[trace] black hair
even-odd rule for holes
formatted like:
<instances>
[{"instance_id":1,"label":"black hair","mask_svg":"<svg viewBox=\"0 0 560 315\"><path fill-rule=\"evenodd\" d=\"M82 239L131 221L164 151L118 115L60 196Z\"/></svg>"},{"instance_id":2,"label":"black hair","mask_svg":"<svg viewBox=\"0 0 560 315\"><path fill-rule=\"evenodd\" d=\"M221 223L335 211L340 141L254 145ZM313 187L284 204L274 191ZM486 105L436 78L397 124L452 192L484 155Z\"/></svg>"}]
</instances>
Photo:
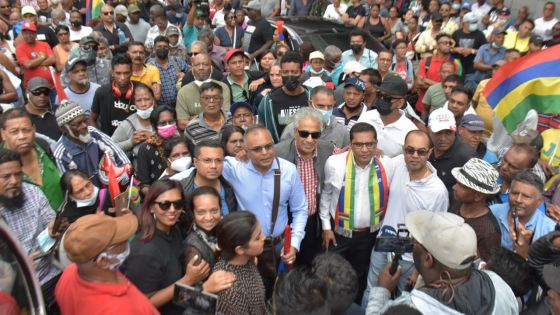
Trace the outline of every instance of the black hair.
<instances>
[{"instance_id":1,"label":"black hair","mask_svg":"<svg viewBox=\"0 0 560 315\"><path fill-rule=\"evenodd\" d=\"M225 154L225 150L222 146L220 142L216 140L203 140L199 142L198 142L195 147L193 157L197 158L200 154L201 148L205 147L210 148L216 148L223 149L224 151L224 156Z\"/></svg>"},{"instance_id":2,"label":"black hair","mask_svg":"<svg viewBox=\"0 0 560 315\"><path fill-rule=\"evenodd\" d=\"M519 255L509 250L499 246L497 246L491 250L490 255L486 263L486 269L493 271L501 277L508 285L512 290L516 297L520 297L524 295L533 287L535 275L532 268L530 267L525 259Z\"/></svg>"},{"instance_id":3,"label":"black hair","mask_svg":"<svg viewBox=\"0 0 560 315\"><path fill-rule=\"evenodd\" d=\"M530 171L519 172L513 179L512 182L521 182L530 185L534 187L542 194L544 189L544 185L543 182L539 176Z\"/></svg>"},{"instance_id":4,"label":"black hair","mask_svg":"<svg viewBox=\"0 0 560 315\"><path fill-rule=\"evenodd\" d=\"M155 100L155 96L153 91L150 87L143 83L138 81L134 81L134 85L133 83L134 89L134 96L138 90L147 90L154 100L154 107L156 107Z\"/></svg>"},{"instance_id":5,"label":"black hair","mask_svg":"<svg viewBox=\"0 0 560 315\"><path fill-rule=\"evenodd\" d=\"M30 115L25 109L21 108L12 108L7 110L0 115L0 126L1 130L6 128L6 124L8 120L20 118L28 118L30 121L32 125L34 125L33 120L32 120Z\"/></svg>"},{"instance_id":6,"label":"black hair","mask_svg":"<svg viewBox=\"0 0 560 315\"><path fill-rule=\"evenodd\" d=\"M533 30L535 26L535 22L532 19L526 18L528 19L524 19L519 25L521 25L525 23L530 23L530 25L531 23Z\"/></svg>"},{"instance_id":7,"label":"black hair","mask_svg":"<svg viewBox=\"0 0 560 315\"><path fill-rule=\"evenodd\" d=\"M396 47L401 44L403 43L407 45L408 45L408 42L404 39L398 39L396 40L395 41L391 46L394 52L395 49L396 51Z\"/></svg>"},{"instance_id":8,"label":"black hair","mask_svg":"<svg viewBox=\"0 0 560 315\"><path fill-rule=\"evenodd\" d=\"M180 144L185 144L191 156L194 150L194 145L191 140L183 136L177 136L165 142L164 146L163 157L165 158L169 158L174 147Z\"/></svg>"},{"instance_id":9,"label":"black hair","mask_svg":"<svg viewBox=\"0 0 560 315\"><path fill-rule=\"evenodd\" d=\"M505 55L503 56L508 55L512 53L515 53L520 54L520 51L514 48L508 48L510 49L506 49L504 54Z\"/></svg>"},{"instance_id":10,"label":"black hair","mask_svg":"<svg viewBox=\"0 0 560 315\"><path fill-rule=\"evenodd\" d=\"M442 85L443 83L452 82L456 82L458 86L459 85L463 85L464 80L463 79L462 77L456 74L450 74L443 80Z\"/></svg>"},{"instance_id":11,"label":"black hair","mask_svg":"<svg viewBox=\"0 0 560 315\"><path fill-rule=\"evenodd\" d=\"M439 33L436 37L435 39L437 43L441 38L446 37L452 40L453 39L452 36L446 33Z\"/></svg>"},{"instance_id":12,"label":"black hair","mask_svg":"<svg viewBox=\"0 0 560 315\"><path fill-rule=\"evenodd\" d=\"M381 84L382 80L382 79L381 75L377 69L369 68L365 68L367 69L362 70L361 75L365 75L369 76L369 83L373 86L378 86Z\"/></svg>"},{"instance_id":13,"label":"black hair","mask_svg":"<svg viewBox=\"0 0 560 315\"><path fill-rule=\"evenodd\" d=\"M311 53L312 52L316 50L314 46L311 42L307 41L304 41L299 47L299 51L304 61L308 61L309 60L309 56Z\"/></svg>"},{"instance_id":14,"label":"black hair","mask_svg":"<svg viewBox=\"0 0 560 315\"><path fill-rule=\"evenodd\" d=\"M406 304L396 304L386 309L384 313L381 315L422 315L422 312L411 306Z\"/></svg>"},{"instance_id":15,"label":"black hair","mask_svg":"<svg viewBox=\"0 0 560 315\"><path fill-rule=\"evenodd\" d=\"M202 186L196 188L190 192L188 194L186 198L185 209L185 218L184 220L186 229L190 229L194 223L194 199L199 196L208 195L213 196L217 198L220 210L222 209L221 197L217 190L213 187L209 186Z\"/></svg>"},{"instance_id":16,"label":"black hair","mask_svg":"<svg viewBox=\"0 0 560 315\"><path fill-rule=\"evenodd\" d=\"M111 59L111 65L112 71L118 65L128 65L132 67L132 61L128 55L124 54L116 54L113 57L112 61Z\"/></svg>"},{"instance_id":17,"label":"black hair","mask_svg":"<svg viewBox=\"0 0 560 315\"><path fill-rule=\"evenodd\" d=\"M312 265L313 273L323 280L324 280L327 286L327 295L331 310L331 315L343 315L352 303L358 291L358 278L356 273L348 261L344 259L340 254L326 252L314 258Z\"/></svg>"},{"instance_id":18,"label":"black hair","mask_svg":"<svg viewBox=\"0 0 560 315\"><path fill-rule=\"evenodd\" d=\"M237 211L229 214L220 221L216 227L216 235L218 239L218 245L221 251L221 258L227 261L232 259L237 255L235 250L237 246L246 247L250 241L253 233L258 226L258 221L255 215L248 211Z\"/></svg>"},{"instance_id":19,"label":"black hair","mask_svg":"<svg viewBox=\"0 0 560 315\"><path fill-rule=\"evenodd\" d=\"M378 52L378 56L382 53L387 53L391 55L392 58L393 54L393 51L386 49L382 49Z\"/></svg>"},{"instance_id":20,"label":"black hair","mask_svg":"<svg viewBox=\"0 0 560 315\"><path fill-rule=\"evenodd\" d=\"M464 86L460 84L457 84L452 90L451 94L457 93L461 93L467 95L469 102L470 102L471 97L471 93L469 89Z\"/></svg>"},{"instance_id":21,"label":"black hair","mask_svg":"<svg viewBox=\"0 0 560 315\"><path fill-rule=\"evenodd\" d=\"M285 275L274 290L273 297L273 302L274 314L279 315L319 315L330 314L330 309L327 290L327 285L325 281L313 273L307 268L296 268Z\"/></svg>"},{"instance_id":22,"label":"black hair","mask_svg":"<svg viewBox=\"0 0 560 315\"><path fill-rule=\"evenodd\" d=\"M16 161L20 163L21 167L23 165L20 154L15 151L3 148L0 148L0 164L4 164L4 163Z\"/></svg>"},{"instance_id":23,"label":"black hair","mask_svg":"<svg viewBox=\"0 0 560 315\"><path fill-rule=\"evenodd\" d=\"M201 85L199 88L199 94L201 94L205 91L215 89L219 90L221 96L223 89L221 85L213 81L209 81L202 84Z\"/></svg>"},{"instance_id":24,"label":"black hair","mask_svg":"<svg viewBox=\"0 0 560 315\"><path fill-rule=\"evenodd\" d=\"M281 65L287 63L291 62L296 63L300 66L299 67L300 69L303 65L303 59L299 52L293 51L288 51L283 55L280 63Z\"/></svg>"},{"instance_id":25,"label":"black hair","mask_svg":"<svg viewBox=\"0 0 560 315\"><path fill-rule=\"evenodd\" d=\"M68 32L70 32L70 31L69 27L65 25L60 24L56 26L55 30L55 34L59 34L57 33L61 30L64 30Z\"/></svg>"},{"instance_id":26,"label":"black hair","mask_svg":"<svg viewBox=\"0 0 560 315\"><path fill-rule=\"evenodd\" d=\"M143 42L137 41L133 41L128 43L128 48L135 46L141 46L145 48L145 46Z\"/></svg>"},{"instance_id":27,"label":"black hair","mask_svg":"<svg viewBox=\"0 0 560 315\"><path fill-rule=\"evenodd\" d=\"M326 95L330 96L334 96L334 92L331 88L321 85L319 85L312 89L310 96L312 98L316 95L320 93L326 94Z\"/></svg>"},{"instance_id":28,"label":"black hair","mask_svg":"<svg viewBox=\"0 0 560 315\"><path fill-rule=\"evenodd\" d=\"M77 169L72 169L74 170L68 170L61 176L60 183L62 190L66 192L70 195L74 193L72 188L71 181L73 178L77 176L89 181L90 181L89 176L82 171Z\"/></svg>"},{"instance_id":29,"label":"black hair","mask_svg":"<svg viewBox=\"0 0 560 315\"><path fill-rule=\"evenodd\" d=\"M150 116L150 121L154 129L157 129L159 117L161 113L166 112L170 112L175 120L176 118L176 112L173 108L166 105L163 105L159 106L155 106Z\"/></svg>"},{"instance_id":30,"label":"black hair","mask_svg":"<svg viewBox=\"0 0 560 315\"><path fill-rule=\"evenodd\" d=\"M366 35L364 31L359 29L355 29L350 32L350 38L356 36L361 36L364 41L366 41Z\"/></svg>"},{"instance_id":31,"label":"black hair","mask_svg":"<svg viewBox=\"0 0 560 315\"><path fill-rule=\"evenodd\" d=\"M160 35L158 35L154 40L154 48L156 44L160 42L165 42L169 44L169 39L167 37Z\"/></svg>"},{"instance_id":32,"label":"black hair","mask_svg":"<svg viewBox=\"0 0 560 315\"><path fill-rule=\"evenodd\" d=\"M368 132L372 132L374 135L374 139L377 140L377 133L375 129L371 124L363 122L358 122L352 126L349 133L350 139L350 141L352 141L355 133Z\"/></svg>"},{"instance_id":33,"label":"black hair","mask_svg":"<svg viewBox=\"0 0 560 315\"><path fill-rule=\"evenodd\" d=\"M220 137L220 142L224 150L224 154L227 155L227 141L228 143L230 137L235 133L240 133L244 136L245 132L240 126L226 125L222 131Z\"/></svg>"},{"instance_id":34,"label":"black hair","mask_svg":"<svg viewBox=\"0 0 560 315\"><path fill-rule=\"evenodd\" d=\"M532 168L538 163L540 150L533 145L528 143L516 143L514 142L510 148L509 150L522 151L526 151L530 156L531 157L528 163L528 168L530 169Z\"/></svg>"}]
</instances>

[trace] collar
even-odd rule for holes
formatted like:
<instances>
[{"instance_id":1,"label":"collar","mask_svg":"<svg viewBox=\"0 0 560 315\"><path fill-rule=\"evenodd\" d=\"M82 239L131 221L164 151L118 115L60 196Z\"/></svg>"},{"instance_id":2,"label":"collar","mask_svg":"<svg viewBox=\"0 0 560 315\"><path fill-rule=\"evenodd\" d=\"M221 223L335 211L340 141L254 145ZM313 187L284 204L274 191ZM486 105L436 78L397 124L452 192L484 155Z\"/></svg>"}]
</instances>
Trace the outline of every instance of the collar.
<instances>
[{"instance_id":1,"label":"collar","mask_svg":"<svg viewBox=\"0 0 560 315\"><path fill-rule=\"evenodd\" d=\"M275 157L271 166L267 171L266 174L262 175L262 173L256 169L252 161L251 160L246 164L248 169L253 172L263 176L265 176L269 174L274 172L274 170L279 169L279 164L278 166L279 158L277 157Z\"/></svg>"}]
</instances>

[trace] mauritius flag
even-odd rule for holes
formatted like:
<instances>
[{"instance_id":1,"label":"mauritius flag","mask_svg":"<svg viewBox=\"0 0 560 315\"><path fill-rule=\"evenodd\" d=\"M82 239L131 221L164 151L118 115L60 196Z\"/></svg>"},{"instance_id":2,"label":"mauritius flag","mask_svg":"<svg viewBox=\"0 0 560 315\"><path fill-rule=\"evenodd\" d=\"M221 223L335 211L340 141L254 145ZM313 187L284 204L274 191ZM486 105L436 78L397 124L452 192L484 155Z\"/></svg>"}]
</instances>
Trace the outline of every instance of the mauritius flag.
<instances>
[{"instance_id":1,"label":"mauritius flag","mask_svg":"<svg viewBox=\"0 0 560 315\"><path fill-rule=\"evenodd\" d=\"M519 123L523 121L529 110L533 109L540 113L555 114L560 114L560 44L539 52L527 55L515 61L502 66L490 80L483 91L489 105L494 109L495 115L509 133L513 132Z\"/></svg>"},{"instance_id":2,"label":"mauritius flag","mask_svg":"<svg viewBox=\"0 0 560 315\"><path fill-rule=\"evenodd\" d=\"M92 20L95 19L100 16L101 12L101 9L104 4L104 0L86 0L86 23L88 23Z\"/></svg>"}]
</instances>

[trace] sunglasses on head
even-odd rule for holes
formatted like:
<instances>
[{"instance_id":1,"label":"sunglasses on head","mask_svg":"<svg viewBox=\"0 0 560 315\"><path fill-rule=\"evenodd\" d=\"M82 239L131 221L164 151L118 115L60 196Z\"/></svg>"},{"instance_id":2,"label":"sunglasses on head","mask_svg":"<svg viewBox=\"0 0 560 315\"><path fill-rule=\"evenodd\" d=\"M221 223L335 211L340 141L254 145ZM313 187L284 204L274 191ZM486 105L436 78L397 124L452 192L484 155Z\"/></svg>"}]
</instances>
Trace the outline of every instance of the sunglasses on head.
<instances>
[{"instance_id":1,"label":"sunglasses on head","mask_svg":"<svg viewBox=\"0 0 560 315\"><path fill-rule=\"evenodd\" d=\"M182 200L169 201L165 200L167 201L154 201L155 205L156 203L162 211L168 211L171 207L172 204L174 208L176 210L182 210L184 206L184 201Z\"/></svg>"},{"instance_id":2,"label":"sunglasses on head","mask_svg":"<svg viewBox=\"0 0 560 315\"><path fill-rule=\"evenodd\" d=\"M312 139L317 139L321 136L321 132L311 132L302 130L298 130L298 132L299 136L303 138L308 138L311 134Z\"/></svg>"},{"instance_id":3,"label":"sunglasses on head","mask_svg":"<svg viewBox=\"0 0 560 315\"><path fill-rule=\"evenodd\" d=\"M48 96L50 94L50 90L46 89L38 89L40 90L31 91L31 95L32 93L34 96L45 95L43 96Z\"/></svg>"}]
</instances>

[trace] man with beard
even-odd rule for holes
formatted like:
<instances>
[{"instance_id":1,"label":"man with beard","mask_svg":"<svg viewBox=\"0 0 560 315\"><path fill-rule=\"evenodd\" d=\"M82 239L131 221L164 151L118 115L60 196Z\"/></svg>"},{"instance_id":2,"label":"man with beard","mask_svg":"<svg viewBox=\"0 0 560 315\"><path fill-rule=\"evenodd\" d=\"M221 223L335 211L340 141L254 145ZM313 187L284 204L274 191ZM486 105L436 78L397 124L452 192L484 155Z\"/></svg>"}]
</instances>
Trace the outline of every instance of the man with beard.
<instances>
[{"instance_id":1,"label":"man with beard","mask_svg":"<svg viewBox=\"0 0 560 315\"><path fill-rule=\"evenodd\" d=\"M29 113L33 123L39 133L47 136L55 141L58 140L61 134L57 127L56 120L53 114L51 103L49 97L50 90L49 83L47 80L41 77L35 77L28 81L27 96L28 101L24 106L25 110Z\"/></svg>"},{"instance_id":2,"label":"man with beard","mask_svg":"<svg viewBox=\"0 0 560 315\"><path fill-rule=\"evenodd\" d=\"M130 115L136 112L136 108L133 95L134 86L131 80L132 72L132 62L129 56L117 54L112 61L112 70L113 82L102 86L96 90L92 104L90 120L90 125L99 127L101 131L108 135L112 135L120 123Z\"/></svg>"},{"instance_id":3,"label":"man with beard","mask_svg":"<svg viewBox=\"0 0 560 315\"><path fill-rule=\"evenodd\" d=\"M74 102L68 101L60 106L57 110L55 115L59 127L63 134L56 144L54 151L54 155L59 171L63 173L70 169L79 169L88 175L94 185L100 188L99 167L99 163L105 152L108 151L114 159L116 167L121 167L131 162L123 151L106 135L94 127L88 125L88 120L82 108ZM118 181L128 180L128 176L124 175Z\"/></svg>"},{"instance_id":4,"label":"man with beard","mask_svg":"<svg viewBox=\"0 0 560 315\"><path fill-rule=\"evenodd\" d=\"M80 42L81 39L85 37L90 35L92 31L91 27L82 25L82 16L78 10L75 9L70 12L70 24L71 22L70 30L70 41L76 42Z\"/></svg>"},{"instance_id":5,"label":"man with beard","mask_svg":"<svg viewBox=\"0 0 560 315\"><path fill-rule=\"evenodd\" d=\"M0 216L15 236L31 260L41 254L39 240L48 240L50 236L49 226L55 218L55 214L43 192L35 185L23 182L24 175L21 157L17 152L0 148ZM55 266L51 264L48 257L44 257L35 260L35 273L41 285L44 300L49 314L53 311L54 299L54 291L60 272Z\"/></svg>"},{"instance_id":6,"label":"man with beard","mask_svg":"<svg viewBox=\"0 0 560 315\"><path fill-rule=\"evenodd\" d=\"M286 53L281 60L282 87L275 90L267 94L262 100L258 107L258 115L259 123L266 127L270 132L275 143L279 141L284 128L293 121L293 116L298 109L308 106L308 102L310 98L309 92L303 87L299 81L302 73L303 60L299 53L291 51Z\"/></svg>"},{"instance_id":7,"label":"man with beard","mask_svg":"<svg viewBox=\"0 0 560 315\"><path fill-rule=\"evenodd\" d=\"M62 202L64 195L60 183L60 174L57 168L48 143L44 140L35 136L36 131L30 115L23 109L19 108L15 108L4 112L0 118L0 131L4 143L3 147L12 150L20 154L22 162L22 168L24 175L24 181L38 186L44 193L53 209L57 209Z\"/></svg>"},{"instance_id":8,"label":"man with beard","mask_svg":"<svg viewBox=\"0 0 560 315\"><path fill-rule=\"evenodd\" d=\"M376 62L377 58L377 53L367 48L366 47L366 38L364 33L360 30L355 30L350 33L350 45L351 49L343 52L341 58L341 62L345 64L350 61L357 61L365 68L377 68Z\"/></svg>"},{"instance_id":9,"label":"man with beard","mask_svg":"<svg viewBox=\"0 0 560 315\"><path fill-rule=\"evenodd\" d=\"M192 58L192 72L195 80L182 87L177 94L177 98L176 109L179 129L184 130L188 122L202 112L202 107L200 103L200 98L199 87L206 82L214 82L222 87L222 92L224 109L228 110L231 103L229 87L224 83L210 78L212 68L210 56L206 53L199 53Z\"/></svg>"},{"instance_id":10,"label":"man with beard","mask_svg":"<svg viewBox=\"0 0 560 315\"><path fill-rule=\"evenodd\" d=\"M83 108L87 116L90 116L92 101L96 91L101 86L95 83L91 83L88 76L87 65L87 60L77 57L68 61L65 68L69 82L68 86L64 90L69 100L76 102Z\"/></svg>"},{"instance_id":11,"label":"man with beard","mask_svg":"<svg viewBox=\"0 0 560 315\"><path fill-rule=\"evenodd\" d=\"M141 18L141 11L138 5L134 4L130 4L128 7L128 21L124 23L129 29L132 35L134 41L145 42L147 37L148 32L151 28L150 24Z\"/></svg>"},{"instance_id":12,"label":"man with beard","mask_svg":"<svg viewBox=\"0 0 560 315\"><path fill-rule=\"evenodd\" d=\"M385 155L392 158L398 155L402 154L405 136L412 130L418 129L413 122L409 120L401 109L405 106L406 102L407 87L406 83L401 76L395 73L391 73L386 76L379 87L379 94L375 103L376 109L365 113L357 120L369 123L377 130L379 139L378 148L382 149Z\"/></svg>"}]
</instances>

